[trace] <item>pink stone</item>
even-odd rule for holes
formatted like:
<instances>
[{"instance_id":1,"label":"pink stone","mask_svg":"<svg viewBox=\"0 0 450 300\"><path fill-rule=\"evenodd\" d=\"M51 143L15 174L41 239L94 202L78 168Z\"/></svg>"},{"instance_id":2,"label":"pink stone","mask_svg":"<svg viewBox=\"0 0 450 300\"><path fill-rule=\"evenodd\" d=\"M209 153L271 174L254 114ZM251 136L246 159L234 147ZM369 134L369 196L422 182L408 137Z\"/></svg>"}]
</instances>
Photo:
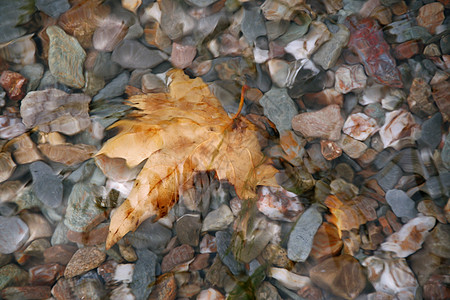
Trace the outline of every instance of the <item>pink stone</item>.
<instances>
[{"instance_id":1,"label":"pink stone","mask_svg":"<svg viewBox=\"0 0 450 300\"><path fill-rule=\"evenodd\" d=\"M56 245L52 247L48 248L44 251L44 255L45 263L56 263L64 265L67 265L73 255L77 249L76 247L68 245L64 245L62 244L60 245Z\"/></svg>"},{"instance_id":2,"label":"pink stone","mask_svg":"<svg viewBox=\"0 0 450 300\"><path fill-rule=\"evenodd\" d=\"M318 111L303 113L295 116L292 121L292 128L308 138L320 138L334 141L339 139L344 121L341 115L339 106L335 104L326 107Z\"/></svg>"},{"instance_id":3,"label":"pink stone","mask_svg":"<svg viewBox=\"0 0 450 300\"><path fill-rule=\"evenodd\" d=\"M354 65L341 65L338 69L335 74L336 78L335 79L335 88L337 92L341 93L346 94L352 91L360 91L366 86L367 76L365 75L363 66L359 64Z\"/></svg>"},{"instance_id":4,"label":"pink stone","mask_svg":"<svg viewBox=\"0 0 450 300\"><path fill-rule=\"evenodd\" d=\"M381 250L393 252L399 257L406 257L410 255L420 249L425 239L428 235L430 230L435 226L436 220L434 217L424 216L420 216L411 220L406 224L397 232L393 234L387 238L386 242L381 244Z\"/></svg>"},{"instance_id":5,"label":"pink stone","mask_svg":"<svg viewBox=\"0 0 450 300\"><path fill-rule=\"evenodd\" d=\"M186 262L190 260L194 257L194 249L190 246L186 244L184 244L171 250L168 254L164 256L161 265L161 269L162 273L165 273L171 270L178 265Z\"/></svg>"},{"instance_id":6,"label":"pink stone","mask_svg":"<svg viewBox=\"0 0 450 300\"><path fill-rule=\"evenodd\" d=\"M325 159L328 160L332 160L342 155L342 150L335 142L326 140L321 140L320 142L321 148L321 152Z\"/></svg>"},{"instance_id":7,"label":"pink stone","mask_svg":"<svg viewBox=\"0 0 450 300\"><path fill-rule=\"evenodd\" d=\"M207 253L201 253L196 256L194 260L189 266L189 270L192 271L196 271L204 269L209 266L209 259L210 255Z\"/></svg>"},{"instance_id":8,"label":"pink stone","mask_svg":"<svg viewBox=\"0 0 450 300\"><path fill-rule=\"evenodd\" d=\"M395 147L401 139L405 138L409 138L415 140L419 132L419 125L415 122L413 117L410 112L401 109L390 112L386 114L386 120L384 125L380 130L380 136L385 148L390 147Z\"/></svg>"},{"instance_id":9,"label":"pink stone","mask_svg":"<svg viewBox=\"0 0 450 300\"><path fill-rule=\"evenodd\" d=\"M0 78L0 85L5 91L7 95L11 100L18 101L24 98L25 96L26 85L28 81L25 77L18 73L10 71L3 71Z\"/></svg>"},{"instance_id":10,"label":"pink stone","mask_svg":"<svg viewBox=\"0 0 450 300\"><path fill-rule=\"evenodd\" d=\"M45 284L51 285L58 279L63 276L65 267L59 264L53 263L49 264L40 265L33 267L29 270L30 278L30 283L33 285L47 285Z\"/></svg>"},{"instance_id":11,"label":"pink stone","mask_svg":"<svg viewBox=\"0 0 450 300\"><path fill-rule=\"evenodd\" d=\"M262 187L259 191L257 204L258 210L268 217L273 220L281 221L294 222L298 217L304 210L304 205L300 201L296 194L290 192L280 187Z\"/></svg>"},{"instance_id":12,"label":"pink stone","mask_svg":"<svg viewBox=\"0 0 450 300\"><path fill-rule=\"evenodd\" d=\"M378 127L377 123L375 119L369 117L363 113L357 113L349 116L345 122L343 128L343 132L348 135L355 139L362 141L366 140L369 137L378 131Z\"/></svg>"},{"instance_id":13,"label":"pink stone","mask_svg":"<svg viewBox=\"0 0 450 300\"><path fill-rule=\"evenodd\" d=\"M413 40L411 40L394 46L393 51L394 56L398 59L401 60L410 58L422 52L422 45L419 41Z\"/></svg>"},{"instance_id":14,"label":"pink stone","mask_svg":"<svg viewBox=\"0 0 450 300\"><path fill-rule=\"evenodd\" d=\"M441 25L445 18L444 11L444 5L438 2L433 2L423 6L419 9L419 13L416 19L419 26L427 28L430 33L435 35L436 27Z\"/></svg>"},{"instance_id":15,"label":"pink stone","mask_svg":"<svg viewBox=\"0 0 450 300\"><path fill-rule=\"evenodd\" d=\"M197 51L195 46L187 45L182 45L175 42L172 45L172 47L171 62L174 67L182 69L189 67L192 63L196 55Z\"/></svg>"}]
</instances>

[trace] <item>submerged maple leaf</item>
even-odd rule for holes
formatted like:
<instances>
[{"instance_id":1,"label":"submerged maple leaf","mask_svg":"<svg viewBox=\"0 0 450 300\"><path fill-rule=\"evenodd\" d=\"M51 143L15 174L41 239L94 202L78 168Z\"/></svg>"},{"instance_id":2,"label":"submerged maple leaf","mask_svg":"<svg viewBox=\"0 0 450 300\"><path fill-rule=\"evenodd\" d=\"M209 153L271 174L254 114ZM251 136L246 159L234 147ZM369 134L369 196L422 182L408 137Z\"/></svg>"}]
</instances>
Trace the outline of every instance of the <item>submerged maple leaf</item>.
<instances>
[{"instance_id":1,"label":"submerged maple leaf","mask_svg":"<svg viewBox=\"0 0 450 300\"><path fill-rule=\"evenodd\" d=\"M111 126L119 128L119 134L107 141L97 155L105 155L111 158L123 158L131 168L147 159L141 171L136 178L133 189L127 199L112 215L106 246L108 249L130 231L134 231L143 221L151 217L159 218L167 214L168 210L175 204L180 190L191 185L195 172L215 170L219 179L226 179L234 186L239 197L245 199L254 197L257 185L278 186L273 176L278 172L261 153L256 134L256 128L245 117L237 116L230 118L208 87L200 78L190 79L180 69L170 72L171 81L168 93L159 93L133 96L129 100L138 111L134 112L131 120L122 120Z\"/></svg>"}]
</instances>

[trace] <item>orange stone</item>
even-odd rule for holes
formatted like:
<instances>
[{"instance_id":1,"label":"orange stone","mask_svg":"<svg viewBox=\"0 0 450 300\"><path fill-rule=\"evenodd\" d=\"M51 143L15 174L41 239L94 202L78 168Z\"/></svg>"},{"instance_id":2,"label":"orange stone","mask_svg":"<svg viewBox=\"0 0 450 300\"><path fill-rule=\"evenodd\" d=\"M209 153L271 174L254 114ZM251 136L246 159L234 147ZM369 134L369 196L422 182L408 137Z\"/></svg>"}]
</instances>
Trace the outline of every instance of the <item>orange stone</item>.
<instances>
[{"instance_id":1,"label":"orange stone","mask_svg":"<svg viewBox=\"0 0 450 300\"><path fill-rule=\"evenodd\" d=\"M312 249L309 255L316 260L320 260L327 257L335 255L340 251L343 245L338 229L333 225L329 223L324 222L319 228L315 236L314 237Z\"/></svg>"},{"instance_id":2,"label":"orange stone","mask_svg":"<svg viewBox=\"0 0 450 300\"><path fill-rule=\"evenodd\" d=\"M437 26L441 25L445 18L444 11L444 4L437 2L433 2L423 6L419 9L419 13L416 19L419 26L426 27L431 34L435 34L436 28Z\"/></svg>"},{"instance_id":3,"label":"orange stone","mask_svg":"<svg viewBox=\"0 0 450 300\"><path fill-rule=\"evenodd\" d=\"M320 142L321 148L321 152L325 159L328 160L332 160L337 158L342 155L342 149L333 141L325 140L321 140Z\"/></svg>"}]
</instances>

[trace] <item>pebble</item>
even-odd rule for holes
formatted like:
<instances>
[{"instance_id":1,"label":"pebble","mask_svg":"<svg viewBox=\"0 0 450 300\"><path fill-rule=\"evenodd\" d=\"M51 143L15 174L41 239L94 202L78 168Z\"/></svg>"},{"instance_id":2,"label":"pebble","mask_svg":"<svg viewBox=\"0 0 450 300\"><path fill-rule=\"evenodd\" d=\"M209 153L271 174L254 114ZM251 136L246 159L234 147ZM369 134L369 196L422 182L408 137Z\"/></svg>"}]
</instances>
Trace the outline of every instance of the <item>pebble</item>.
<instances>
[{"instance_id":1,"label":"pebble","mask_svg":"<svg viewBox=\"0 0 450 300\"><path fill-rule=\"evenodd\" d=\"M63 29L57 26L51 26L46 29L46 32L50 40L49 57L48 56L49 68L52 74L60 83L76 88L83 88L85 81L83 74L83 64L86 57L86 54L83 48L81 47L76 38L66 34Z\"/></svg>"},{"instance_id":2,"label":"pebble","mask_svg":"<svg viewBox=\"0 0 450 300\"><path fill-rule=\"evenodd\" d=\"M194 257L194 249L190 246L186 244L184 244L171 250L168 254L164 256L161 265L161 272L166 273L170 271L175 267L180 264L185 263L193 259Z\"/></svg>"},{"instance_id":3,"label":"pebble","mask_svg":"<svg viewBox=\"0 0 450 300\"><path fill-rule=\"evenodd\" d=\"M318 111L298 114L292 120L292 128L307 138L320 138L335 141L339 139L344 121L340 113L340 107L334 104L326 107Z\"/></svg>"},{"instance_id":4,"label":"pebble","mask_svg":"<svg viewBox=\"0 0 450 300\"><path fill-rule=\"evenodd\" d=\"M340 138L336 143L338 147L340 147L345 154L354 159L356 159L362 156L367 149L368 147L366 144L345 134L342 134Z\"/></svg>"},{"instance_id":5,"label":"pebble","mask_svg":"<svg viewBox=\"0 0 450 300\"><path fill-rule=\"evenodd\" d=\"M429 99L431 95L431 88L424 79L420 78L414 78L410 90L409 96L407 97L407 101L411 112L420 117L425 117L433 114L437 112L437 108Z\"/></svg>"},{"instance_id":6,"label":"pebble","mask_svg":"<svg viewBox=\"0 0 450 300\"><path fill-rule=\"evenodd\" d=\"M202 232L209 231L215 231L224 230L233 222L234 218L233 214L230 209L226 204L222 204L218 209L212 211L207 215L203 221L202 228Z\"/></svg>"},{"instance_id":7,"label":"pebble","mask_svg":"<svg viewBox=\"0 0 450 300\"><path fill-rule=\"evenodd\" d=\"M60 265L56 263L50 263L52 264L47 264L35 266L29 269L30 281L33 285L53 285L56 281L58 279L64 275L64 266Z\"/></svg>"},{"instance_id":8,"label":"pebble","mask_svg":"<svg viewBox=\"0 0 450 300\"><path fill-rule=\"evenodd\" d=\"M33 180L32 189L35 194L41 202L50 207L55 208L61 205L63 196L63 186L62 181L54 172L50 166L41 161L35 161L30 166L30 170Z\"/></svg>"},{"instance_id":9,"label":"pebble","mask_svg":"<svg viewBox=\"0 0 450 300\"><path fill-rule=\"evenodd\" d=\"M273 87L272 89L265 93L263 97L259 101L260 105L264 107L264 113L276 126L279 132L283 132L292 128L291 123L293 118L297 113L297 108L294 102L290 97L285 89L277 88Z\"/></svg>"},{"instance_id":10,"label":"pebble","mask_svg":"<svg viewBox=\"0 0 450 300\"><path fill-rule=\"evenodd\" d=\"M137 249L141 249L148 248L156 253L159 253L163 251L172 236L171 230L157 222L155 223L148 220L142 223L135 232L131 232L127 234L127 238L131 244Z\"/></svg>"},{"instance_id":11,"label":"pebble","mask_svg":"<svg viewBox=\"0 0 450 300\"><path fill-rule=\"evenodd\" d=\"M327 70L335 66L341 53L343 48L347 45L350 35L349 31L343 24L338 24L339 28L337 32L332 34L331 39L325 42L314 54L312 60L318 65Z\"/></svg>"},{"instance_id":12,"label":"pebble","mask_svg":"<svg viewBox=\"0 0 450 300\"><path fill-rule=\"evenodd\" d=\"M28 80L23 76L19 73L14 72L10 71L2 71L0 78L0 85L5 91L8 98L14 101L18 101L23 99L25 97L25 93L26 87Z\"/></svg>"},{"instance_id":13,"label":"pebble","mask_svg":"<svg viewBox=\"0 0 450 300\"><path fill-rule=\"evenodd\" d=\"M319 227L322 223L322 218L321 214L317 210L315 206L309 208L302 214L298 220L289 236L287 251L289 259L298 262L303 262L308 258L313 244L313 240L316 233Z\"/></svg>"},{"instance_id":14,"label":"pebble","mask_svg":"<svg viewBox=\"0 0 450 300\"><path fill-rule=\"evenodd\" d=\"M210 234L205 234L202 239L199 245L200 251L200 253L213 253L217 252L217 249L216 240L215 236L209 235Z\"/></svg>"},{"instance_id":15,"label":"pebble","mask_svg":"<svg viewBox=\"0 0 450 300\"><path fill-rule=\"evenodd\" d=\"M363 66L359 64L354 65L342 65L336 70L335 75L335 85L334 87L337 92L344 94L351 92L357 92L362 90L366 86L367 76L365 75Z\"/></svg>"},{"instance_id":16,"label":"pebble","mask_svg":"<svg viewBox=\"0 0 450 300\"><path fill-rule=\"evenodd\" d=\"M411 113L401 109L386 113L386 119L385 124L381 127L379 132L382 141L385 148L390 147L394 147L398 144L400 139L411 139L415 140L419 132L419 125L415 121Z\"/></svg>"},{"instance_id":17,"label":"pebble","mask_svg":"<svg viewBox=\"0 0 450 300\"><path fill-rule=\"evenodd\" d=\"M25 286L23 287L8 287L2 290L1 293L2 298L7 299L45 299L50 298L51 294L51 286Z\"/></svg>"},{"instance_id":18,"label":"pebble","mask_svg":"<svg viewBox=\"0 0 450 300\"><path fill-rule=\"evenodd\" d=\"M289 43L285 47L285 51L293 55L296 60L306 59L310 57L320 46L331 38L331 34L330 32L324 23L317 21L312 21L308 33L304 36Z\"/></svg>"},{"instance_id":19,"label":"pebble","mask_svg":"<svg viewBox=\"0 0 450 300\"><path fill-rule=\"evenodd\" d=\"M88 114L89 108L90 97L83 94L69 94L57 89L49 89L47 90L29 92L21 102L20 113L23 119L22 122L30 129L36 126L43 132L57 131L69 135L73 135L81 131L86 129L92 124Z\"/></svg>"},{"instance_id":20,"label":"pebble","mask_svg":"<svg viewBox=\"0 0 450 300\"><path fill-rule=\"evenodd\" d=\"M436 220L434 217L424 216L419 216L412 219L407 223L397 232L393 234L387 238L386 242L381 244L381 250L393 252L399 257L407 257L421 248L424 241L430 230L434 227Z\"/></svg>"},{"instance_id":21,"label":"pebble","mask_svg":"<svg viewBox=\"0 0 450 300\"><path fill-rule=\"evenodd\" d=\"M27 272L15 264L8 264L0 268L0 290L2 290L7 287L12 286L19 286L23 285L27 282L29 277Z\"/></svg>"},{"instance_id":22,"label":"pebble","mask_svg":"<svg viewBox=\"0 0 450 300\"><path fill-rule=\"evenodd\" d=\"M329 258L321 262L309 270L310 278L313 283L339 297L346 299L355 299L362 291L366 285L366 278L363 272L363 268L355 258L348 255L344 254L339 256Z\"/></svg>"},{"instance_id":23,"label":"pebble","mask_svg":"<svg viewBox=\"0 0 450 300\"><path fill-rule=\"evenodd\" d=\"M296 195L296 194L287 191L282 188L266 187L262 187L259 192L259 197L256 203L258 210L271 219L281 221L294 222L298 217L304 210L304 207Z\"/></svg>"},{"instance_id":24,"label":"pebble","mask_svg":"<svg viewBox=\"0 0 450 300\"><path fill-rule=\"evenodd\" d=\"M37 0L35 4L37 8L53 18L57 19L60 15L70 9L70 5L68 1L66 0Z\"/></svg>"},{"instance_id":25,"label":"pebble","mask_svg":"<svg viewBox=\"0 0 450 300\"><path fill-rule=\"evenodd\" d=\"M357 113L349 116L345 122L342 129L343 132L351 137L360 141L364 141L378 130L378 126L376 120L370 117L363 113Z\"/></svg>"},{"instance_id":26,"label":"pebble","mask_svg":"<svg viewBox=\"0 0 450 300\"><path fill-rule=\"evenodd\" d=\"M30 234L29 228L26 223L16 216L10 217L6 217L0 216L0 253L4 254L8 254L12 253L16 251L22 247L28 239Z\"/></svg>"},{"instance_id":27,"label":"pebble","mask_svg":"<svg viewBox=\"0 0 450 300\"><path fill-rule=\"evenodd\" d=\"M339 253L342 248L343 244L338 229L334 226L329 223L325 222L319 227L314 237L310 255L313 258L318 261L330 256L334 256Z\"/></svg>"},{"instance_id":28,"label":"pebble","mask_svg":"<svg viewBox=\"0 0 450 300\"><path fill-rule=\"evenodd\" d=\"M152 284L155 280L156 269L157 265L157 255L147 249L141 249L136 251L137 253L138 259L135 266L133 275L133 279L130 285L132 292L137 299L147 299L153 289L153 285Z\"/></svg>"},{"instance_id":29,"label":"pebble","mask_svg":"<svg viewBox=\"0 0 450 300\"><path fill-rule=\"evenodd\" d=\"M270 276L278 281L284 286L289 289L294 290L296 290L305 286L310 285L311 285L311 281L310 278L296 274L285 269L272 267L269 271Z\"/></svg>"},{"instance_id":30,"label":"pebble","mask_svg":"<svg viewBox=\"0 0 450 300\"><path fill-rule=\"evenodd\" d=\"M372 284L377 292L383 292L393 296L399 293L406 292L408 297L404 299L413 299L418 285L416 278L406 262L406 260L402 258L396 258L386 257L386 258L375 256L369 256L362 263L368 270L368 279Z\"/></svg>"},{"instance_id":31,"label":"pebble","mask_svg":"<svg viewBox=\"0 0 450 300\"><path fill-rule=\"evenodd\" d=\"M435 34L437 27L443 23L445 17L444 12L444 5L438 2L426 4L420 8L417 18L417 24L428 29L431 34Z\"/></svg>"},{"instance_id":32,"label":"pebble","mask_svg":"<svg viewBox=\"0 0 450 300\"><path fill-rule=\"evenodd\" d=\"M9 152L0 152L0 164L1 168L0 175L0 182L6 181L13 173L16 168L16 165Z\"/></svg>"},{"instance_id":33,"label":"pebble","mask_svg":"<svg viewBox=\"0 0 450 300\"><path fill-rule=\"evenodd\" d=\"M218 256L221 262L228 267L232 274L236 275L243 271L243 265L236 260L229 248L232 241L232 237L231 234L225 231L219 231L215 233Z\"/></svg>"},{"instance_id":34,"label":"pebble","mask_svg":"<svg viewBox=\"0 0 450 300\"><path fill-rule=\"evenodd\" d=\"M101 89L93 99L93 101L96 101L118 97L124 94L126 86L127 86L130 77L128 72L123 72L115 78L102 89Z\"/></svg>"},{"instance_id":35,"label":"pebble","mask_svg":"<svg viewBox=\"0 0 450 300\"><path fill-rule=\"evenodd\" d=\"M21 219L26 223L29 229L29 237L27 241L27 245L30 242L38 239L51 237L53 231L51 226L47 219L40 214L25 212L21 213Z\"/></svg>"},{"instance_id":36,"label":"pebble","mask_svg":"<svg viewBox=\"0 0 450 300\"><path fill-rule=\"evenodd\" d=\"M56 245L51 247L44 250L44 261L48 264L55 263L63 265L67 265L74 253L76 252L77 248L74 246L63 244L59 244L61 245Z\"/></svg>"},{"instance_id":37,"label":"pebble","mask_svg":"<svg viewBox=\"0 0 450 300\"><path fill-rule=\"evenodd\" d=\"M396 216L400 218L403 217L410 219L414 218L417 214L417 210L415 208L415 202L411 199L408 196L405 192L401 190L394 189L386 191L386 200L391 207Z\"/></svg>"},{"instance_id":38,"label":"pebble","mask_svg":"<svg viewBox=\"0 0 450 300\"><path fill-rule=\"evenodd\" d=\"M136 69L137 68L152 68L156 66L164 61L168 58L166 54L158 50L152 50L137 41L133 40L123 40L114 50L111 57L112 61L118 64L124 68Z\"/></svg>"},{"instance_id":39,"label":"pebble","mask_svg":"<svg viewBox=\"0 0 450 300\"><path fill-rule=\"evenodd\" d=\"M155 288L150 295L148 299L153 300L159 300L168 299L172 300L176 299L177 293L177 285L174 274L172 273L167 273L158 277L157 279Z\"/></svg>"},{"instance_id":40,"label":"pebble","mask_svg":"<svg viewBox=\"0 0 450 300\"><path fill-rule=\"evenodd\" d=\"M67 278L71 278L86 273L86 272L96 268L102 264L106 257L106 254L102 251L95 247L87 247L85 248L81 248L76 251L68 263L64 272L64 276Z\"/></svg>"},{"instance_id":41,"label":"pebble","mask_svg":"<svg viewBox=\"0 0 450 300\"><path fill-rule=\"evenodd\" d=\"M123 40L128 31L128 27L126 23L121 19L114 16L109 16L103 20L100 25L95 31L93 35L92 41L93 45L96 50L101 51L109 52L113 51L118 44Z\"/></svg>"}]
</instances>

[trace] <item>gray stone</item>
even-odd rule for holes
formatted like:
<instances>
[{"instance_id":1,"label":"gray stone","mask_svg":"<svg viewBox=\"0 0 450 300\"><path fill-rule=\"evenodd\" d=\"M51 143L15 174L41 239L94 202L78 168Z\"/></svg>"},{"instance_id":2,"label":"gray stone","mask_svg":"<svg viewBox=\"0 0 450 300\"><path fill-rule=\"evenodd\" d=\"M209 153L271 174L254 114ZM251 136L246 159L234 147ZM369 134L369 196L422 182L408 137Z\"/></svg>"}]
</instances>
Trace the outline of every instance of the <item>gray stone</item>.
<instances>
[{"instance_id":1,"label":"gray stone","mask_svg":"<svg viewBox=\"0 0 450 300\"><path fill-rule=\"evenodd\" d=\"M69 9L70 9L70 5L68 1L69 0L36 0L35 4L37 8L53 18L56 19L63 13Z\"/></svg>"},{"instance_id":2,"label":"gray stone","mask_svg":"<svg viewBox=\"0 0 450 300\"><path fill-rule=\"evenodd\" d=\"M291 71L289 77L287 86L289 96L293 98L298 98L305 94L309 93L313 93L321 91L325 88L326 84L326 80L327 76L325 72L316 66L311 60L307 59L303 59L291 63Z\"/></svg>"},{"instance_id":3,"label":"gray stone","mask_svg":"<svg viewBox=\"0 0 450 300\"><path fill-rule=\"evenodd\" d=\"M376 176L376 177L378 184L382 187L384 191L387 191L393 188L397 183L400 178L403 174L403 173L400 167L394 163L393 162L389 162Z\"/></svg>"},{"instance_id":4,"label":"gray stone","mask_svg":"<svg viewBox=\"0 0 450 300\"><path fill-rule=\"evenodd\" d=\"M233 214L230 209L225 203L217 209L210 212L205 218L203 222L202 230L203 232L208 231L213 231L224 230L233 222L234 218Z\"/></svg>"},{"instance_id":5,"label":"gray stone","mask_svg":"<svg viewBox=\"0 0 450 300\"><path fill-rule=\"evenodd\" d=\"M260 36L265 36L267 33L263 16L259 7L252 7L247 10L244 6L244 11L241 26L241 30L246 39L251 43L255 42L256 38Z\"/></svg>"},{"instance_id":6,"label":"gray stone","mask_svg":"<svg viewBox=\"0 0 450 300\"><path fill-rule=\"evenodd\" d=\"M179 40L185 36L191 33L195 29L196 25L196 21L186 11L186 5L180 1L172 0L167 0L160 3L161 14L161 18L160 27L164 32L172 41Z\"/></svg>"},{"instance_id":7,"label":"gray stone","mask_svg":"<svg viewBox=\"0 0 450 300\"><path fill-rule=\"evenodd\" d=\"M449 54L450 52L450 34L445 34L440 40L440 46L442 54Z\"/></svg>"},{"instance_id":8,"label":"gray stone","mask_svg":"<svg viewBox=\"0 0 450 300\"><path fill-rule=\"evenodd\" d=\"M51 238L51 245L54 246L60 244L66 244L70 243L70 242L67 237L67 233L69 230L69 228L63 223L65 222L59 222L55 229Z\"/></svg>"},{"instance_id":9,"label":"gray stone","mask_svg":"<svg viewBox=\"0 0 450 300\"><path fill-rule=\"evenodd\" d=\"M55 208L61 205L62 201L63 193L63 187L62 180L54 172L50 166L41 161L35 161L30 166L30 170L33 180L32 189L35 194L41 202L50 207Z\"/></svg>"},{"instance_id":10,"label":"gray stone","mask_svg":"<svg viewBox=\"0 0 450 300\"><path fill-rule=\"evenodd\" d=\"M28 226L20 218L16 216L12 217L6 217L0 216L0 253L5 254L9 254L14 252L18 250L28 239L30 234Z\"/></svg>"},{"instance_id":11,"label":"gray stone","mask_svg":"<svg viewBox=\"0 0 450 300\"><path fill-rule=\"evenodd\" d=\"M135 232L131 232L126 235L126 237L135 248L140 249L148 248L156 253L160 253L166 246L172 236L172 231L159 223L153 223L152 220L146 220L141 224Z\"/></svg>"},{"instance_id":12,"label":"gray stone","mask_svg":"<svg viewBox=\"0 0 450 300\"><path fill-rule=\"evenodd\" d=\"M417 211L415 207L415 202L411 199L408 196L405 192L401 190L394 189L387 191L385 196L386 200L391 207L396 216L400 218L402 217L413 218L417 215Z\"/></svg>"},{"instance_id":13,"label":"gray stone","mask_svg":"<svg viewBox=\"0 0 450 300\"><path fill-rule=\"evenodd\" d=\"M298 112L297 108L294 102L289 96L286 89L276 88L274 87L266 93L260 100L259 102L263 107L265 116L269 118L276 126L280 133L286 130L291 130L292 128L291 123L293 118Z\"/></svg>"},{"instance_id":14,"label":"gray stone","mask_svg":"<svg viewBox=\"0 0 450 300\"><path fill-rule=\"evenodd\" d=\"M20 74L21 74L28 79L27 90L27 92L31 91L36 90L39 85L39 84L44 73L44 67L42 64L36 63L37 64L26 65L20 70Z\"/></svg>"},{"instance_id":15,"label":"gray stone","mask_svg":"<svg viewBox=\"0 0 450 300\"><path fill-rule=\"evenodd\" d=\"M79 43L76 38L68 35L62 29L57 26L51 26L47 28L46 32L50 40L50 45L48 59L49 68L53 76L55 76L59 82L75 88L82 88L85 83L83 72L83 64L86 57L86 53Z\"/></svg>"},{"instance_id":16,"label":"gray stone","mask_svg":"<svg viewBox=\"0 0 450 300\"><path fill-rule=\"evenodd\" d=\"M93 190L94 186L89 183L78 183L74 185L69 198L64 223L69 229L78 232L83 232L91 228L101 222L104 218L104 211L96 205L95 199L95 195Z\"/></svg>"},{"instance_id":17,"label":"gray stone","mask_svg":"<svg viewBox=\"0 0 450 300\"><path fill-rule=\"evenodd\" d=\"M124 68L151 68L163 62L168 58L166 54L161 51L157 50L151 50L142 44L137 41L133 40L125 40L117 46L113 52L111 58L112 60L120 65Z\"/></svg>"},{"instance_id":18,"label":"gray stone","mask_svg":"<svg viewBox=\"0 0 450 300\"><path fill-rule=\"evenodd\" d=\"M199 236L202 226L201 220L200 219L200 215L188 214L178 219L175 224L175 228L179 242L182 244L187 244L193 246L193 247L198 246L199 240Z\"/></svg>"},{"instance_id":19,"label":"gray stone","mask_svg":"<svg viewBox=\"0 0 450 300\"><path fill-rule=\"evenodd\" d=\"M219 0L185 0L187 3L198 7L206 7L218 1Z\"/></svg>"},{"instance_id":20,"label":"gray stone","mask_svg":"<svg viewBox=\"0 0 450 300\"><path fill-rule=\"evenodd\" d=\"M345 47L349 41L350 33L346 26L339 24L339 31L332 35L331 39L323 44L317 51L313 56L313 61L324 69L327 70L333 67L336 63L342 51L343 47Z\"/></svg>"},{"instance_id":21,"label":"gray stone","mask_svg":"<svg viewBox=\"0 0 450 300\"><path fill-rule=\"evenodd\" d=\"M225 231L218 231L215 235L216 237L217 251L220 259L224 265L226 265L235 276L244 271L244 266L235 259L231 250L230 247L232 239L232 235Z\"/></svg>"},{"instance_id":22,"label":"gray stone","mask_svg":"<svg viewBox=\"0 0 450 300\"><path fill-rule=\"evenodd\" d=\"M34 7L30 5L30 0L17 0L15 1L0 1L0 43L4 43L20 37L26 33L26 29L17 25L23 24L29 21L31 16L34 12Z\"/></svg>"},{"instance_id":23,"label":"gray stone","mask_svg":"<svg viewBox=\"0 0 450 300\"><path fill-rule=\"evenodd\" d=\"M437 113L422 123L422 126L421 137L418 142L422 142L429 146L431 150L434 150L439 144L440 143L442 134L441 135L442 115L439 113Z\"/></svg>"},{"instance_id":24,"label":"gray stone","mask_svg":"<svg viewBox=\"0 0 450 300\"><path fill-rule=\"evenodd\" d=\"M444 145L442 149L441 156L444 165L449 171L450 169L450 134L449 134L445 137L445 141Z\"/></svg>"},{"instance_id":25,"label":"gray stone","mask_svg":"<svg viewBox=\"0 0 450 300\"><path fill-rule=\"evenodd\" d=\"M154 284L152 284L155 280L156 267L158 258L157 255L147 249L139 249L136 251L138 258L134 270L133 275L133 279L130 285L133 293L137 300L146 300L150 294L153 289Z\"/></svg>"},{"instance_id":26,"label":"gray stone","mask_svg":"<svg viewBox=\"0 0 450 300\"><path fill-rule=\"evenodd\" d=\"M95 76L107 80L111 79L115 77L123 70L122 67L111 59L112 54L108 52L97 52L93 60L93 65L86 69L90 70Z\"/></svg>"},{"instance_id":27,"label":"gray stone","mask_svg":"<svg viewBox=\"0 0 450 300\"><path fill-rule=\"evenodd\" d=\"M151 73L143 74L140 84L142 87L142 91L145 93L157 93L166 92L167 87L166 86L164 82L156 75ZM133 73L136 72L135 70Z\"/></svg>"},{"instance_id":28,"label":"gray stone","mask_svg":"<svg viewBox=\"0 0 450 300\"><path fill-rule=\"evenodd\" d=\"M322 217L315 206L312 206L303 213L298 220L289 236L288 244L287 248L288 258L294 261L299 262L304 262L308 257L312 247L314 237L318 229L322 223Z\"/></svg>"},{"instance_id":29,"label":"gray stone","mask_svg":"<svg viewBox=\"0 0 450 300\"><path fill-rule=\"evenodd\" d=\"M114 98L120 96L125 93L124 92L129 80L129 73L127 72L123 72L115 78L109 83L101 90L99 92L93 99L93 101L95 101L103 99L109 99Z\"/></svg>"}]
</instances>

